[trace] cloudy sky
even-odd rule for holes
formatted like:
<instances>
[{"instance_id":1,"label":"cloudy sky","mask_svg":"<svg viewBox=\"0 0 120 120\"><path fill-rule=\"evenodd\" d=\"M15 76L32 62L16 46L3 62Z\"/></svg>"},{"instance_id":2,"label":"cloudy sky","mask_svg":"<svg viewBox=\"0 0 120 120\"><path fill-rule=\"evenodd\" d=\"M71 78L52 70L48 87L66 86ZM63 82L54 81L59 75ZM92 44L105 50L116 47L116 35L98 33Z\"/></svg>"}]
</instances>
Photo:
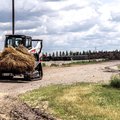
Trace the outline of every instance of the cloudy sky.
<instances>
[{"instance_id":1,"label":"cloudy sky","mask_svg":"<svg viewBox=\"0 0 120 120\"><path fill-rule=\"evenodd\" d=\"M33 36L33 38L37 38L45 40L44 41L44 51L47 52L63 50L72 50L76 51L89 50L95 50L95 48L98 50L113 50L120 49L120 0L15 0L16 8L16 34L24 34ZM13 0L0 0L0 49L4 48L3 47L4 41L4 35L6 34L10 34L11 32L11 1Z\"/></svg>"}]
</instances>

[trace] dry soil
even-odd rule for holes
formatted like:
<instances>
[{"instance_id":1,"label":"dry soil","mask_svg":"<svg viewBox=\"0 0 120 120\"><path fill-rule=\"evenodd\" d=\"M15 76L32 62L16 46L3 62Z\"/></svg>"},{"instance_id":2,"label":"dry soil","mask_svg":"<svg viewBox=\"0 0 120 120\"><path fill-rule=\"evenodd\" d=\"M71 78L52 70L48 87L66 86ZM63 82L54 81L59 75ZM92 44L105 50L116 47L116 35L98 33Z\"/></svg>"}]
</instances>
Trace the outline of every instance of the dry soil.
<instances>
[{"instance_id":1,"label":"dry soil","mask_svg":"<svg viewBox=\"0 0 120 120\"><path fill-rule=\"evenodd\" d=\"M116 74L116 72L106 72L105 69L106 68L115 66L119 64L120 64L120 61L110 61L112 62L107 62L95 64L83 65L77 65L70 67L45 67L43 71L44 71L44 76L42 80L27 81L19 80L0 80L0 97L5 96L3 95L8 95L17 96L17 95L25 92L31 90L38 88L41 86L46 86L52 84L70 84L78 82L93 82L98 83L98 82L102 83L106 83L109 82L110 78L113 74Z\"/></svg>"}]
</instances>

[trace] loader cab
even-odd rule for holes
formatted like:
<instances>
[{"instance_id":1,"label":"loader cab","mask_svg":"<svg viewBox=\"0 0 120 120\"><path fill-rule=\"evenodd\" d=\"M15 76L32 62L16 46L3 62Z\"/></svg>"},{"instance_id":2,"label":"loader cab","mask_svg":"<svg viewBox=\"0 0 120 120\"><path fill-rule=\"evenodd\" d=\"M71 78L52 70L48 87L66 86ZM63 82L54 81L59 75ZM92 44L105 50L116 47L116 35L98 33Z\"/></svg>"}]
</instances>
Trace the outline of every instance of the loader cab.
<instances>
[{"instance_id":1,"label":"loader cab","mask_svg":"<svg viewBox=\"0 0 120 120\"><path fill-rule=\"evenodd\" d=\"M5 42L5 47L11 46L16 47L17 47L21 44L27 48L27 49L31 49L32 47L32 37L23 35L6 35Z\"/></svg>"}]
</instances>

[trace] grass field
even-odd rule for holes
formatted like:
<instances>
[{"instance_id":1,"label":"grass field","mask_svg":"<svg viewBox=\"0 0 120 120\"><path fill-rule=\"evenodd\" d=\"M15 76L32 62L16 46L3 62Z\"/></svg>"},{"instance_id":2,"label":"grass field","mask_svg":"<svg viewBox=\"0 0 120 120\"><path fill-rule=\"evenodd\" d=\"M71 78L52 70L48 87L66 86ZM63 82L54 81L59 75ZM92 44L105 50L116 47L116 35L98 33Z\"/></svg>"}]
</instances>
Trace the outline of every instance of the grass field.
<instances>
[{"instance_id":1,"label":"grass field","mask_svg":"<svg viewBox=\"0 0 120 120\"><path fill-rule=\"evenodd\" d=\"M70 85L59 85L44 87L26 93L20 96L20 98L33 107L37 107L46 109L47 111L51 113L58 118L60 118L64 120L120 120L120 89L115 89L106 85L106 86L96 84L92 84L78 83L80 84Z\"/></svg>"},{"instance_id":2,"label":"grass field","mask_svg":"<svg viewBox=\"0 0 120 120\"><path fill-rule=\"evenodd\" d=\"M55 61L43 62L42 65L44 67L48 66L51 67L56 67L60 66L61 67L69 67L73 65L81 65L94 64L99 63L106 62L109 60L101 59L93 59L89 60L80 60L66 61Z\"/></svg>"},{"instance_id":3,"label":"grass field","mask_svg":"<svg viewBox=\"0 0 120 120\"><path fill-rule=\"evenodd\" d=\"M63 63L62 66L66 66L66 67L74 65L81 65L94 64L104 62L108 61L106 60L99 60L101 61L93 60L85 60L81 61L74 61L70 63Z\"/></svg>"}]
</instances>

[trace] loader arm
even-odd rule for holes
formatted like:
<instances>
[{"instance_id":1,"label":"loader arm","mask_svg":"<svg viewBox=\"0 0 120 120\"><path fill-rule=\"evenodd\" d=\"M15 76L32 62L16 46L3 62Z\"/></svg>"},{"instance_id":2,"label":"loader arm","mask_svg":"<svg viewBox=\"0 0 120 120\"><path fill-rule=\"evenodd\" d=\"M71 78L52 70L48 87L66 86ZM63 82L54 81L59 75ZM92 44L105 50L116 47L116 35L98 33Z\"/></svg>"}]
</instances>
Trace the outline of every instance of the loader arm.
<instances>
[{"instance_id":1,"label":"loader arm","mask_svg":"<svg viewBox=\"0 0 120 120\"><path fill-rule=\"evenodd\" d=\"M43 40L37 39L32 39L32 45L33 43L33 42L37 42L36 46L35 46L29 51L30 53L31 51L32 55L33 53L36 59L36 63L35 70L38 71L41 78L42 80L43 74L42 66L41 62L40 55L42 51L43 45Z\"/></svg>"},{"instance_id":2,"label":"loader arm","mask_svg":"<svg viewBox=\"0 0 120 120\"><path fill-rule=\"evenodd\" d=\"M36 42L34 41L38 42L37 46L36 47L37 50L38 48L37 53L40 54L41 53L43 46L43 40L37 39L32 39L32 42Z\"/></svg>"}]
</instances>

